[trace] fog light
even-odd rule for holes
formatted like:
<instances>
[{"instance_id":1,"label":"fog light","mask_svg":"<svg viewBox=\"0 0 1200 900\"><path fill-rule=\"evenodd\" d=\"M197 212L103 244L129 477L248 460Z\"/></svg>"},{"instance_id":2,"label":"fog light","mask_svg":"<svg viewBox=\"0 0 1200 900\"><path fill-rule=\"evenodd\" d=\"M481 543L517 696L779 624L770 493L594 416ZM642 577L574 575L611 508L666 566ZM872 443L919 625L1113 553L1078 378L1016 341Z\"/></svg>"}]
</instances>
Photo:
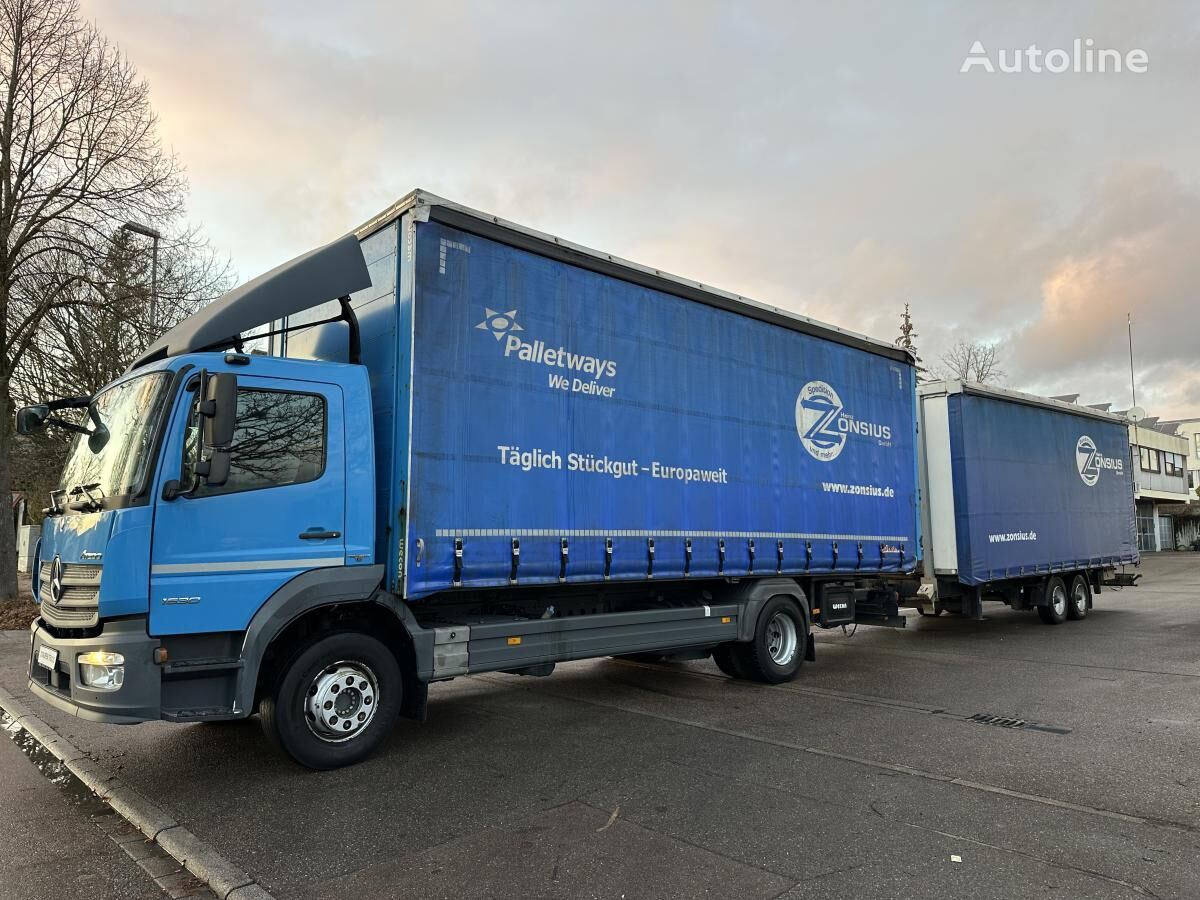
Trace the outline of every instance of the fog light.
<instances>
[{"instance_id":1,"label":"fog light","mask_svg":"<svg viewBox=\"0 0 1200 900\"><path fill-rule=\"evenodd\" d=\"M77 660L79 666L83 685L94 690L113 691L120 689L123 684L125 671L123 655L108 651L92 651L78 655Z\"/></svg>"}]
</instances>

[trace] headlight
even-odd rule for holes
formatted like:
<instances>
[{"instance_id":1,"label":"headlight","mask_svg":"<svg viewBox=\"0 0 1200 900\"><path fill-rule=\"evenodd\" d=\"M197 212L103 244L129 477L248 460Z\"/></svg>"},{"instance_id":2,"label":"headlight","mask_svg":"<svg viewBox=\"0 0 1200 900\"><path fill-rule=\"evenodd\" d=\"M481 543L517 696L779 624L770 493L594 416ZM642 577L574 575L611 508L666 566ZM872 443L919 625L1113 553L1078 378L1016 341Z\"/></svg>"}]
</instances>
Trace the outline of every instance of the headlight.
<instances>
[{"instance_id":1,"label":"headlight","mask_svg":"<svg viewBox=\"0 0 1200 900\"><path fill-rule=\"evenodd\" d=\"M108 651L93 651L77 655L77 660L80 670L83 685L94 690L113 691L122 688L125 672L123 655Z\"/></svg>"}]
</instances>

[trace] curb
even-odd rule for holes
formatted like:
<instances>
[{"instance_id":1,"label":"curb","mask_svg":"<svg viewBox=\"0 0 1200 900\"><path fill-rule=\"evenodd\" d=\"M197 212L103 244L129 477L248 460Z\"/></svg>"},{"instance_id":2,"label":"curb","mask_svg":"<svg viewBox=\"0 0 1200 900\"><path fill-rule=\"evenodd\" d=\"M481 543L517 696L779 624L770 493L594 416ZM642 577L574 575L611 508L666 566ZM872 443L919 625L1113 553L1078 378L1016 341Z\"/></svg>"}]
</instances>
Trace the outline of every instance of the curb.
<instances>
[{"instance_id":1,"label":"curb","mask_svg":"<svg viewBox=\"0 0 1200 900\"><path fill-rule=\"evenodd\" d=\"M245 872L210 846L131 786L109 772L35 715L19 700L0 686L0 708L118 814L206 885L222 900L274 900L273 896Z\"/></svg>"}]
</instances>

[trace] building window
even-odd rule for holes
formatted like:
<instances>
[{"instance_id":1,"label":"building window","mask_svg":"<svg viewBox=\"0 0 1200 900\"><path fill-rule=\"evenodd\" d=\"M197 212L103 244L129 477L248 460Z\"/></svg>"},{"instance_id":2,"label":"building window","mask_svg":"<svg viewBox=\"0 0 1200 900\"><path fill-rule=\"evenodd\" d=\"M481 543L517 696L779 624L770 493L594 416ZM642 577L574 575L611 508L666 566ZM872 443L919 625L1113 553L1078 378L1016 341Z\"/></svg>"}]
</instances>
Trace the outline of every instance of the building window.
<instances>
[{"instance_id":1,"label":"building window","mask_svg":"<svg viewBox=\"0 0 1200 900\"><path fill-rule=\"evenodd\" d=\"M1184 472L1184 457L1179 454L1163 452L1164 473L1169 476L1182 477Z\"/></svg>"},{"instance_id":2,"label":"building window","mask_svg":"<svg viewBox=\"0 0 1200 900\"><path fill-rule=\"evenodd\" d=\"M1161 465L1159 457L1159 451L1153 448L1139 447L1139 455L1140 467L1142 471L1153 473L1157 473L1161 472Z\"/></svg>"}]
</instances>

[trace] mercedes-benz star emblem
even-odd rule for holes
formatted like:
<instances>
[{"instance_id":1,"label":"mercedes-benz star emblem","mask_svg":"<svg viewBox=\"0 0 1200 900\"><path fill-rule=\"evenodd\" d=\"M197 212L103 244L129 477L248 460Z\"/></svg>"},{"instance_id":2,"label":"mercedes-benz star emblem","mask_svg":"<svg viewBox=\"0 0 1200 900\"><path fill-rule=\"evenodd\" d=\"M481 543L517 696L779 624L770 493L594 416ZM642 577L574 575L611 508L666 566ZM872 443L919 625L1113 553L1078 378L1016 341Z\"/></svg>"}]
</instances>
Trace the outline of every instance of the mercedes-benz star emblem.
<instances>
[{"instance_id":1,"label":"mercedes-benz star emblem","mask_svg":"<svg viewBox=\"0 0 1200 900\"><path fill-rule=\"evenodd\" d=\"M63 589L63 569L60 556L56 556L52 564L50 574L50 591L51 599L56 603L61 600Z\"/></svg>"}]
</instances>

